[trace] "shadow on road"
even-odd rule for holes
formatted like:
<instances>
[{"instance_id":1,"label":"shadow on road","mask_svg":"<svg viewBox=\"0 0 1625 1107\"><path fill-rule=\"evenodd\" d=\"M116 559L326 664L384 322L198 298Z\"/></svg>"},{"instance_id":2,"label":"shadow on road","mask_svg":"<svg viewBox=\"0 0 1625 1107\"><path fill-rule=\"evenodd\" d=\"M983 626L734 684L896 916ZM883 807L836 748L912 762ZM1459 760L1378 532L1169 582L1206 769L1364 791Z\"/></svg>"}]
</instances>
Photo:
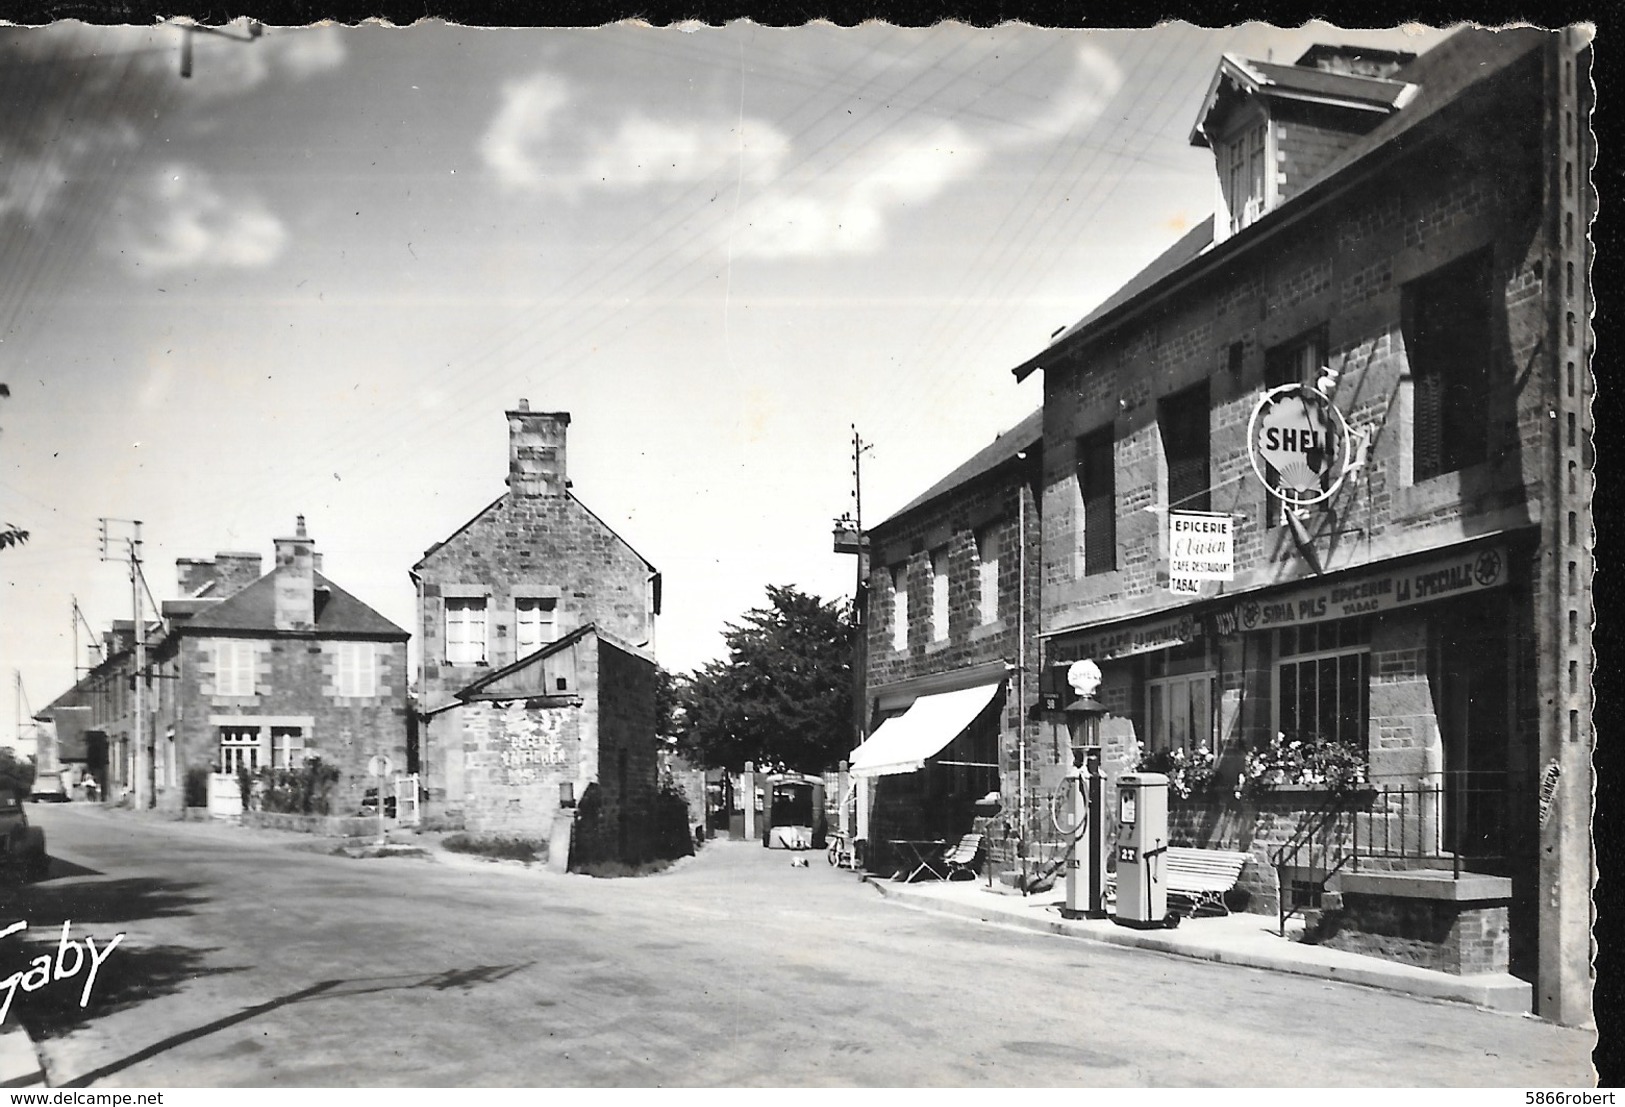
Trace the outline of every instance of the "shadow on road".
<instances>
[{"instance_id":1,"label":"shadow on road","mask_svg":"<svg viewBox=\"0 0 1625 1107\"><path fill-rule=\"evenodd\" d=\"M327 998L336 998L392 991L470 989L481 984L493 983L530 967L534 962L501 966L478 966L466 969L451 969L425 976L419 974L323 981L168 1037L126 1057L54 1086L69 1088L81 1088L180 1046L292 1004Z\"/></svg>"},{"instance_id":2,"label":"shadow on road","mask_svg":"<svg viewBox=\"0 0 1625 1107\"><path fill-rule=\"evenodd\" d=\"M105 880L48 881L34 884L0 886L0 920L25 919L33 932L60 928L62 921L72 921L76 926L124 923L154 918L190 915L194 906L204 902L204 896L191 894L196 884L143 877ZM53 875L68 862L53 861Z\"/></svg>"},{"instance_id":3,"label":"shadow on road","mask_svg":"<svg viewBox=\"0 0 1625 1107\"><path fill-rule=\"evenodd\" d=\"M202 977L243 971L242 967L208 967L205 962L212 949L193 949L179 946L129 947L121 943L100 964L88 997L84 994L88 971L48 984L31 993L18 990L12 1001L11 1016L19 1021L34 1040L64 1036L108 1015L175 992L189 982ZM6 951L0 958L0 980L28 968L29 959L44 955L54 958L58 952L57 941L38 940Z\"/></svg>"}]
</instances>

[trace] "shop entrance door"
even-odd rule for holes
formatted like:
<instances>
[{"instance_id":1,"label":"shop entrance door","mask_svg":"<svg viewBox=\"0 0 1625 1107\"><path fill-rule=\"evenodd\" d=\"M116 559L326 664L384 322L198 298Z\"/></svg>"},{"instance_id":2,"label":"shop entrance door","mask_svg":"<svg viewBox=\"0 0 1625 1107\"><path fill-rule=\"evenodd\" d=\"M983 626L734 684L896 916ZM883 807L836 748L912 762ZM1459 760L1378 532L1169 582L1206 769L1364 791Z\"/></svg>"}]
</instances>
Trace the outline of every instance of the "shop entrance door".
<instances>
[{"instance_id":1,"label":"shop entrance door","mask_svg":"<svg viewBox=\"0 0 1625 1107\"><path fill-rule=\"evenodd\" d=\"M1508 746L1513 708L1505 615L1502 604L1476 599L1471 603L1453 604L1435 618L1430 675L1443 749L1441 835L1445 849L1468 860L1504 861Z\"/></svg>"}]
</instances>

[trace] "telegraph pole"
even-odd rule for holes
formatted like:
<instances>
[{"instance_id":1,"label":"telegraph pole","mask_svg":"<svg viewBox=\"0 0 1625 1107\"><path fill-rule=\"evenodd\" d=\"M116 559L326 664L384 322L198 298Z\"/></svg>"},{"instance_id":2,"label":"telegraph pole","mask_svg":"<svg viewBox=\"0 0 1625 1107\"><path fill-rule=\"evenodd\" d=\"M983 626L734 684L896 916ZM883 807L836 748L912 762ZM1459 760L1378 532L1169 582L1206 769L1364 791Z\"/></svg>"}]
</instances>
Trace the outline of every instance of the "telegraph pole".
<instances>
[{"instance_id":1,"label":"telegraph pole","mask_svg":"<svg viewBox=\"0 0 1625 1107\"><path fill-rule=\"evenodd\" d=\"M138 810L153 806L152 756L144 732L146 665L146 647L145 624L141 594L144 581L141 572L141 521L102 518L101 523L102 560L127 560L130 574L134 630L133 713L131 731L133 746L133 803ZM110 538L109 524L122 524L131 527L129 535L123 538L125 554L122 558L112 555L111 548L116 543Z\"/></svg>"},{"instance_id":2,"label":"telegraph pole","mask_svg":"<svg viewBox=\"0 0 1625 1107\"><path fill-rule=\"evenodd\" d=\"M862 528L861 463L863 455L873 450L873 443L864 442L854 423L852 427L853 474L854 480L853 511L843 515L834 522L834 552L856 555L856 573L854 597L855 640L853 653L854 723L854 748L865 740L866 706L867 613L866 596L869 568L869 541Z\"/></svg>"}]
</instances>

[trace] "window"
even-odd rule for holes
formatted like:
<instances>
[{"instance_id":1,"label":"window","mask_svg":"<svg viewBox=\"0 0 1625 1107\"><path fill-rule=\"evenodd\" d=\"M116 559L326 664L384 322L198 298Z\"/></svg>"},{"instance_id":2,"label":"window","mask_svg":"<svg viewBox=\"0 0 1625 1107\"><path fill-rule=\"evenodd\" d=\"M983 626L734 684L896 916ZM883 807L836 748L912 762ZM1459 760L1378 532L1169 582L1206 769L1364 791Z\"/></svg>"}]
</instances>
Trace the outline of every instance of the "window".
<instances>
[{"instance_id":1,"label":"window","mask_svg":"<svg viewBox=\"0 0 1625 1107\"><path fill-rule=\"evenodd\" d=\"M1491 324L1491 272L1489 251L1481 251L1404 286L1402 298L1402 325L1413 388L1413 479L1420 481L1485 461L1487 444L1486 393L1489 371Z\"/></svg>"},{"instance_id":2,"label":"window","mask_svg":"<svg viewBox=\"0 0 1625 1107\"><path fill-rule=\"evenodd\" d=\"M251 696L255 694L255 674L256 660L254 643L242 641L221 641L216 644L216 679L215 694L221 696Z\"/></svg>"},{"instance_id":3,"label":"window","mask_svg":"<svg viewBox=\"0 0 1625 1107\"><path fill-rule=\"evenodd\" d=\"M934 640L943 641L949 637L949 557L947 547L931 551L932 579L932 627Z\"/></svg>"},{"instance_id":4,"label":"window","mask_svg":"<svg viewBox=\"0 0 1625 1107\"><path fill-rule=\"evenodd\" d=\"M1217 674L1211 667L1204 642L1196 642L1161 650L1148 656L1146 674L1146 728L1149 749L1153 751L1176 749L1194 750L1203 747L1216 752L1216 694Z\"/></svg>"},{"instance_id":5,"label":"window","mask_svg":"<svg viewBox=\"0 0 1625 1107\"><path fill-rule=\"evenodd\" d=\"M1205 382L1159 402L1158 418L1167 470L1167 505L1170 510L1209 511L1209 405L1208 386Z\"/></svg>"},{"instance_id":6,"label":"window","mask_svg":"<svg viewBox=\"0 0 1625 1107\"><path fill-rule=\"evenodd\" d=\"M515 657L522 657L556 640L555 623L556 600L552 599L532 598L517 598L515 602Z\"/></svg>"},{"instance_id":7,"label":"window","mask_svg":"<svg viewBox=\"0 0 1625 1107\"><path fill-rule=\"evenodd\" d=\"M377 695L377 655L375 645L369 642L345 642L337 644L335 682L337 695L343 697L373 697Z\"/></svg>"},{"instance_id":8,"label":"window","mask_svg":"<svg viewBox=\"0 0 1625 1107\"><path fill-rule=\"evenodd\" d=\"M1278 631L1276 677L1277 730L1294 739L1316 738L1341 741L1363 751L1367 741L1370 620L1363 618L1310 624Z\"/></svg>"},{"instance_id":9,"label":"window","mask_svg":"<svg viewBox=\"0 0 1625 1107\"><path fill-rule=\"evenodd\" d=\"M302 765L304 760L304 739L301 727L273 726L271 730L271 746L272 766L278 768L296 768Z\"/></svg>"},{"instance_id":10,"label":"window","mask_svg":"<svg viewBox=\"0 0 1625 1107\"><path fill-rule=\"evenodd\" d=\"M1264 385L1267 390L1291 384L1311 384L1316 380L1327 359L1327 328L1322 325L1313 330L1266 351ZM1285 506L1280 497L1266 493L1265 514L1266 526L1281 526L1285 521ZM1266 462L1264 466L1266 477L1272 486L1277 478L1276 470Z\"/></svg>"},{"instance_id":11,"label":"window","mask_svg":"<svg viewBox=\"0 0 1625 1107\"><path fill-rule=\"evenodd\" d=\"M984 625L995 622L999 617L999 546L1002 527L990 526L979 532L976 539L979 569L979 622Z\"/></svg>"},{"instance_id":12,"label":"window","mask_svg":"<svg viewBox=\"0 0 1625 1107\"><path fill-rule=\"evenodd\" d=\"M252 772L258 770L260 753L258 728L250 726L224 726L219 729L220 753L220 767L222 772L235 775L240 768Z\"/></svg>"},{"instance_id":13,"label":"window","mask_svg":"<svg viewBox=\"0 0 1625 1107\"><path fill-rule=\"evenodd\" d=\"M1082 505L1082 522L1083 574L1090 575L1114 571L1117 567L1114 438L1114 428L1107 427L1078 440L1076 476Z\"/></svg>"},{"instance_id":14,"label":"window","mask_svg":"<svg viewBox=\"0 0 1625 1107\"><path fill-rule=\"evenodd\" d=\"M446 662L455 665L480 664L486 662L486 601L483 597L449 598L445 599L446 623Z\"/></svg>"},{"instance_id":15,"label":"window","mask_svg":"<svg viewBox=\"0 0 1625 1107\"><path fill-rule=\"evenodd\" d=\"M891 573L893 594L892 599L892 640L894 650L906 650L908 646L908 616L907 565L906 563L892 568Z\"/></svg>"},{"instance_id":16,"label":"window","mask_svg":"<svg viewBox=\"0 0 1625 1107\"><path fill-rule=\"evenodd\" d=\"M1216 677L1211 673L1198 673L1148 680L1147 685L1147 722L1150 750L1157 751L1182 748L1188 751L1203 747L1214 751L1213 689Z\"/></svg>"},{"instance_id":17,"label":"window","mask_svg":"<svg viewBox=\"0 0 1625 1107\"><path fill-rule=\"evenodd\" d=\"M1241 131L1223 147L1225 197L1230 213L1230 229L1233 233L1249 225L1263 214L1267 207L1267 123L1260 123Z\"/></svg>"}]
</instances>

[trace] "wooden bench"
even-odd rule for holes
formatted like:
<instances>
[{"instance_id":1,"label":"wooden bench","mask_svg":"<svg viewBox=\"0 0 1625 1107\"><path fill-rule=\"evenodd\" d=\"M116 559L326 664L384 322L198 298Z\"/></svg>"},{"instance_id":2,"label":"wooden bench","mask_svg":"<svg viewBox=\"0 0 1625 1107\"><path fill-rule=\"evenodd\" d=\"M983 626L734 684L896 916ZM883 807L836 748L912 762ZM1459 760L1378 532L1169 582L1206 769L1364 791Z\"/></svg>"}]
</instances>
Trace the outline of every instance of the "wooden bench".
<instances>
[{"instance_id":1,"label":"wooden bench","mask_svg":"<svg viewBox=\"0 0 1625 1107\"><path fill-rule=\"evenodd\" d=\"M1235 887L1243 867L1252 856L1246 852L1184 847L1168 847L1162 854L1161 872L1170 900L1182 902L1188 915L1193 918L1204 909L1219 915L1229 915L1230 911L1224 901L1224 895ZM1115 898L1116 872L1107 876L1107 900Z\"/></svg>"}]
</instances>

